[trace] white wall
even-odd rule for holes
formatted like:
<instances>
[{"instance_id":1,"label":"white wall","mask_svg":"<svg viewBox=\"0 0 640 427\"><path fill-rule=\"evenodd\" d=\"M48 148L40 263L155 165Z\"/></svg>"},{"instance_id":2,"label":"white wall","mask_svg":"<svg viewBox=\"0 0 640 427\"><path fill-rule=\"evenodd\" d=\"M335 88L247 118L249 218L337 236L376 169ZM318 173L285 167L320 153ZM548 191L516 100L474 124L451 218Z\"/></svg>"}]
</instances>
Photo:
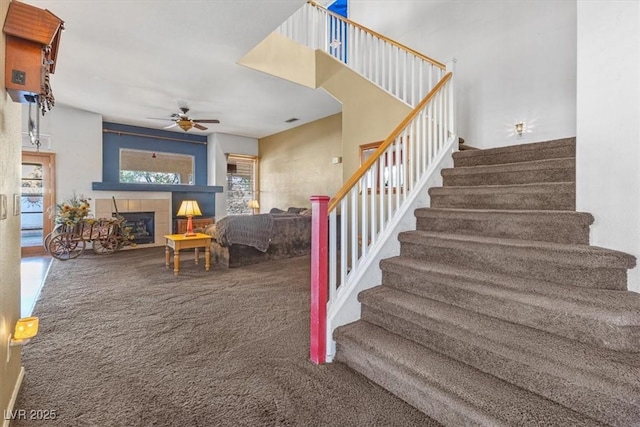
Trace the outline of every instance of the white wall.
<instances>
[{"instance_id":1,"label":"white wall","mask_svg":"<svg viewBox=\"0 0 640 427\"><path fill-rule=\"evenodd\" d=\"M640 259L640 3L636 1L579 1L577 9L577 142L577 209L591 212L596 219L591 229L591 244L616 249L633 254ZM629 288L640 293L640 273L637 267L629 273Z\"/></svg>"},{"instance_id":2,"label":"white wall","mask_svg":"<svg viewBox=\"0 0 640 427\"><path fill-rule=\"evenodd\" d=\"M216 193L216 220L226 216L227 206L227 181L226 176L227 166L225 153L258 156L258 139L222 133L214 133L208 137L207 153L209 166L208 169L208 185L218 185L223 187L223 193Z\"/></svg>"},{"instance_id":3,"label":"white wall","mask_svg":"<svg viewBox=\"0 0 640 427\"><path fill-rule=\"evenodd\" d=\"M13 333L15 322L20 316L20 289L21 283L20 260L20 215L13 215L13 194L20 194L21 173L20 162L21 155L20 144L20 106L11 100L3 86L0 91L0 194L7 196L7 219L0 219L0 411L6 411L13 403L12 399L16 397L21 379L21 346L10 348L10 360L7 359L8 336ZM4 82L5 60L4 48L5 44L5 35L0 33L0 81ZM4 21L8 7L8 2L0 2L0 20ZM0 419L0 424L4 425L9 423Z\"/></svg>"},{"instance_id":4,"label":"white wall","mask_svg":"<svg viewBox=\"0 0 640 427\"><path fill-rule=\"evenodd\" d=\"M459 135L470 145L484 148L533 142L576 135L575 113L576 45L576 0L520 1L513 0L495 1L461 0L415 1L405 0L383 1L364 0L350 2L349 18L442 62L454 57L458 60L456 79ZM524 120L529 131L520 139L514 134L514 123Z\"/></svg>"},{"instance_id":5,"label":"white wall","mask_svg":"<svg viewBox=\"0 0 640 427\"><path fill-rule=\"evenodd\" d=\"M56 153L56 200L59 202L70 197L74 191L92 199L109 199L113 196L119 199L171 199L171 193L165 192L95 191L91 189L92 182L102 182L102 116L95 113L63 106L57 105L40 119L41 139L44 144L39 151ZM35 150L35 147L30 145L26 136L28 118L28 107L24 105L22 114L23 150ZM92 205L92 213L95 214L95 201Z\"/></svg>"}]
</instances>

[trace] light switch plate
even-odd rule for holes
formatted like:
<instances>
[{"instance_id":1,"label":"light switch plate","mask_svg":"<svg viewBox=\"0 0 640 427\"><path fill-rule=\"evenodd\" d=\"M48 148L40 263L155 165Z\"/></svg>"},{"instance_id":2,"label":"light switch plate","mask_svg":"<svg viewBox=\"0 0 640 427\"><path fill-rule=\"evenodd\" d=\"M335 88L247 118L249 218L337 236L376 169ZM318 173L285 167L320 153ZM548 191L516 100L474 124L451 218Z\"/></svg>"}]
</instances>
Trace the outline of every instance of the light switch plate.
<instances>
[{"instance_id":1,"label":"light switch plate","mask_svg":"<svg viewBox=\"0 0 640 427\"><path fill-rule=\"evenodd\" d=\"M15 216L19 216L21 212L21 195L19 194L14 194L13 197L13 215Z\"/></svg>"},{"instance_id":2,"label":"light switch plate","mask_svg":"<svg viewBox=\"0 0 640 427\"><path fill-rule=\"evenodd\" d=\"M0 194L0 220L4 220L7 219L7 196L4 194Z\"/></svg>"}]
</instances>

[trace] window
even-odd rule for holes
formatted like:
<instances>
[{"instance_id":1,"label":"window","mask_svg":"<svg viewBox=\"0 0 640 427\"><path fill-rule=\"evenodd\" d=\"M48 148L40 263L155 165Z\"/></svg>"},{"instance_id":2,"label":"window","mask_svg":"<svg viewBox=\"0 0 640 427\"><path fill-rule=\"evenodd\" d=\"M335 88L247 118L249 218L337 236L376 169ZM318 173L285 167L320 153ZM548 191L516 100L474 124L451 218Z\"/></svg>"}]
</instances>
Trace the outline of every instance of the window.
<instances>
[{"instance_id":1,"label":"window","mask_svg":"<svg viewBox=\"0 0 640 427\"><path fill-rule=\"evenodd\" d=\"M124 183L174 184L194 185L194 156L184 154L157 152L143 150L123 149L120 150L120 159L119 182Z\"/></svg>"},{"instance_id":2,"label":"window","mask_svg":"<svg viewBox=\"0 0 640 427\"><path fill-rule=\"evenodd\" d=\"M257 157L253 156L229 155L227 162L227 215L248 214L252 214L253 210L249 206L249 201L258 199L257 171L258 161Z\"/></svg>"}]
</instances>

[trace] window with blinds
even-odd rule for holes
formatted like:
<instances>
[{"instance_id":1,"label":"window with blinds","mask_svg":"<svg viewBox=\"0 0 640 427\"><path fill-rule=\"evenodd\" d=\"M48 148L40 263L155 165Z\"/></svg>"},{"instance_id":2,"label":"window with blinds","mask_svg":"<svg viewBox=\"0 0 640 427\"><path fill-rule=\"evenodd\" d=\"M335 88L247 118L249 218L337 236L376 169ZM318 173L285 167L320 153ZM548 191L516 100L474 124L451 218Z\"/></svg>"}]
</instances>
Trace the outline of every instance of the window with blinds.
<instances>
[{"instance_id":1,"label":"window with blinds","mask_svg":"<svg viewBox=\"0 0 640 427\"><path fill-rule=\"evenodd\" d=\"M253 210L249 206L250 200L257 200L257 157L249 156L229 155L227 162L227 215L248 214L252 214Z\"/></svg>"}]
</instances>

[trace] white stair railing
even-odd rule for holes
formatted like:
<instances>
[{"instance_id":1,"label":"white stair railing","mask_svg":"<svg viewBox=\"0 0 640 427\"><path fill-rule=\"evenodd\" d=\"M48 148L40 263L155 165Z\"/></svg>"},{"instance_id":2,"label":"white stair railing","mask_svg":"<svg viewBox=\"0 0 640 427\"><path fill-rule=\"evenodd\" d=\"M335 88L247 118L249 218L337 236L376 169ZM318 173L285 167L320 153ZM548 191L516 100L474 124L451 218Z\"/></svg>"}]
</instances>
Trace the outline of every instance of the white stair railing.
<instances>
[{"instance_id":1,"label":"white stair railing","mask_svg":"<svg viewBox=\"0 0 640 427\"><path fill-rule=\"evenodd\" d=\"M346 64L350 68L414 108L444 75L446 70L445 65L363 26L330 11L310 0L275 30L277 32L307 47L323 50Z\"/></svg>"},{"instance_id":2,"label":"white stair railing","mask_svg":"<svg viewBox=\"0 0 640 427\"><path fill-rule=\"evenodd\" d=\"M406 211L426 182L439 171L437 167L443 156L457 148L457 135L455 129L453 80L450 71L434 87L428 94L342 187L326 206L328 198L312 197L312 205L325 203L324 207L314 206L312 245L312 302L311 359L318 364L333 356L332 331L343 323L333 321L350 298L354 299L354 291L365 289L380 283L360 283L369 267L377 268L372 261L397 230L398 214Z\"/></svg>"},{"instance_id":3,"label":"white stair railing","mask_svg":"<svg viewBox=\"0 0 640 427\"><path fill-rule=\"evenodd\" d=\"M457 148L457 134L455 128L453 73L454 60L447 66L363 26L330 11L312 1L308 1L275 31L300 44L326 52L381 88L412 107L412 111L353 175L330 201L327 196L311 197L313 209L311 277L311 359L318 364L332 358L334 349L332 334L335 327L358 318L359 309L353 310L356 292L380 284L368 274L382 253L386 243L396 237L402 219L416 202L430 179L437 174L446 155Z\"/></svg>"}]
</instances>

